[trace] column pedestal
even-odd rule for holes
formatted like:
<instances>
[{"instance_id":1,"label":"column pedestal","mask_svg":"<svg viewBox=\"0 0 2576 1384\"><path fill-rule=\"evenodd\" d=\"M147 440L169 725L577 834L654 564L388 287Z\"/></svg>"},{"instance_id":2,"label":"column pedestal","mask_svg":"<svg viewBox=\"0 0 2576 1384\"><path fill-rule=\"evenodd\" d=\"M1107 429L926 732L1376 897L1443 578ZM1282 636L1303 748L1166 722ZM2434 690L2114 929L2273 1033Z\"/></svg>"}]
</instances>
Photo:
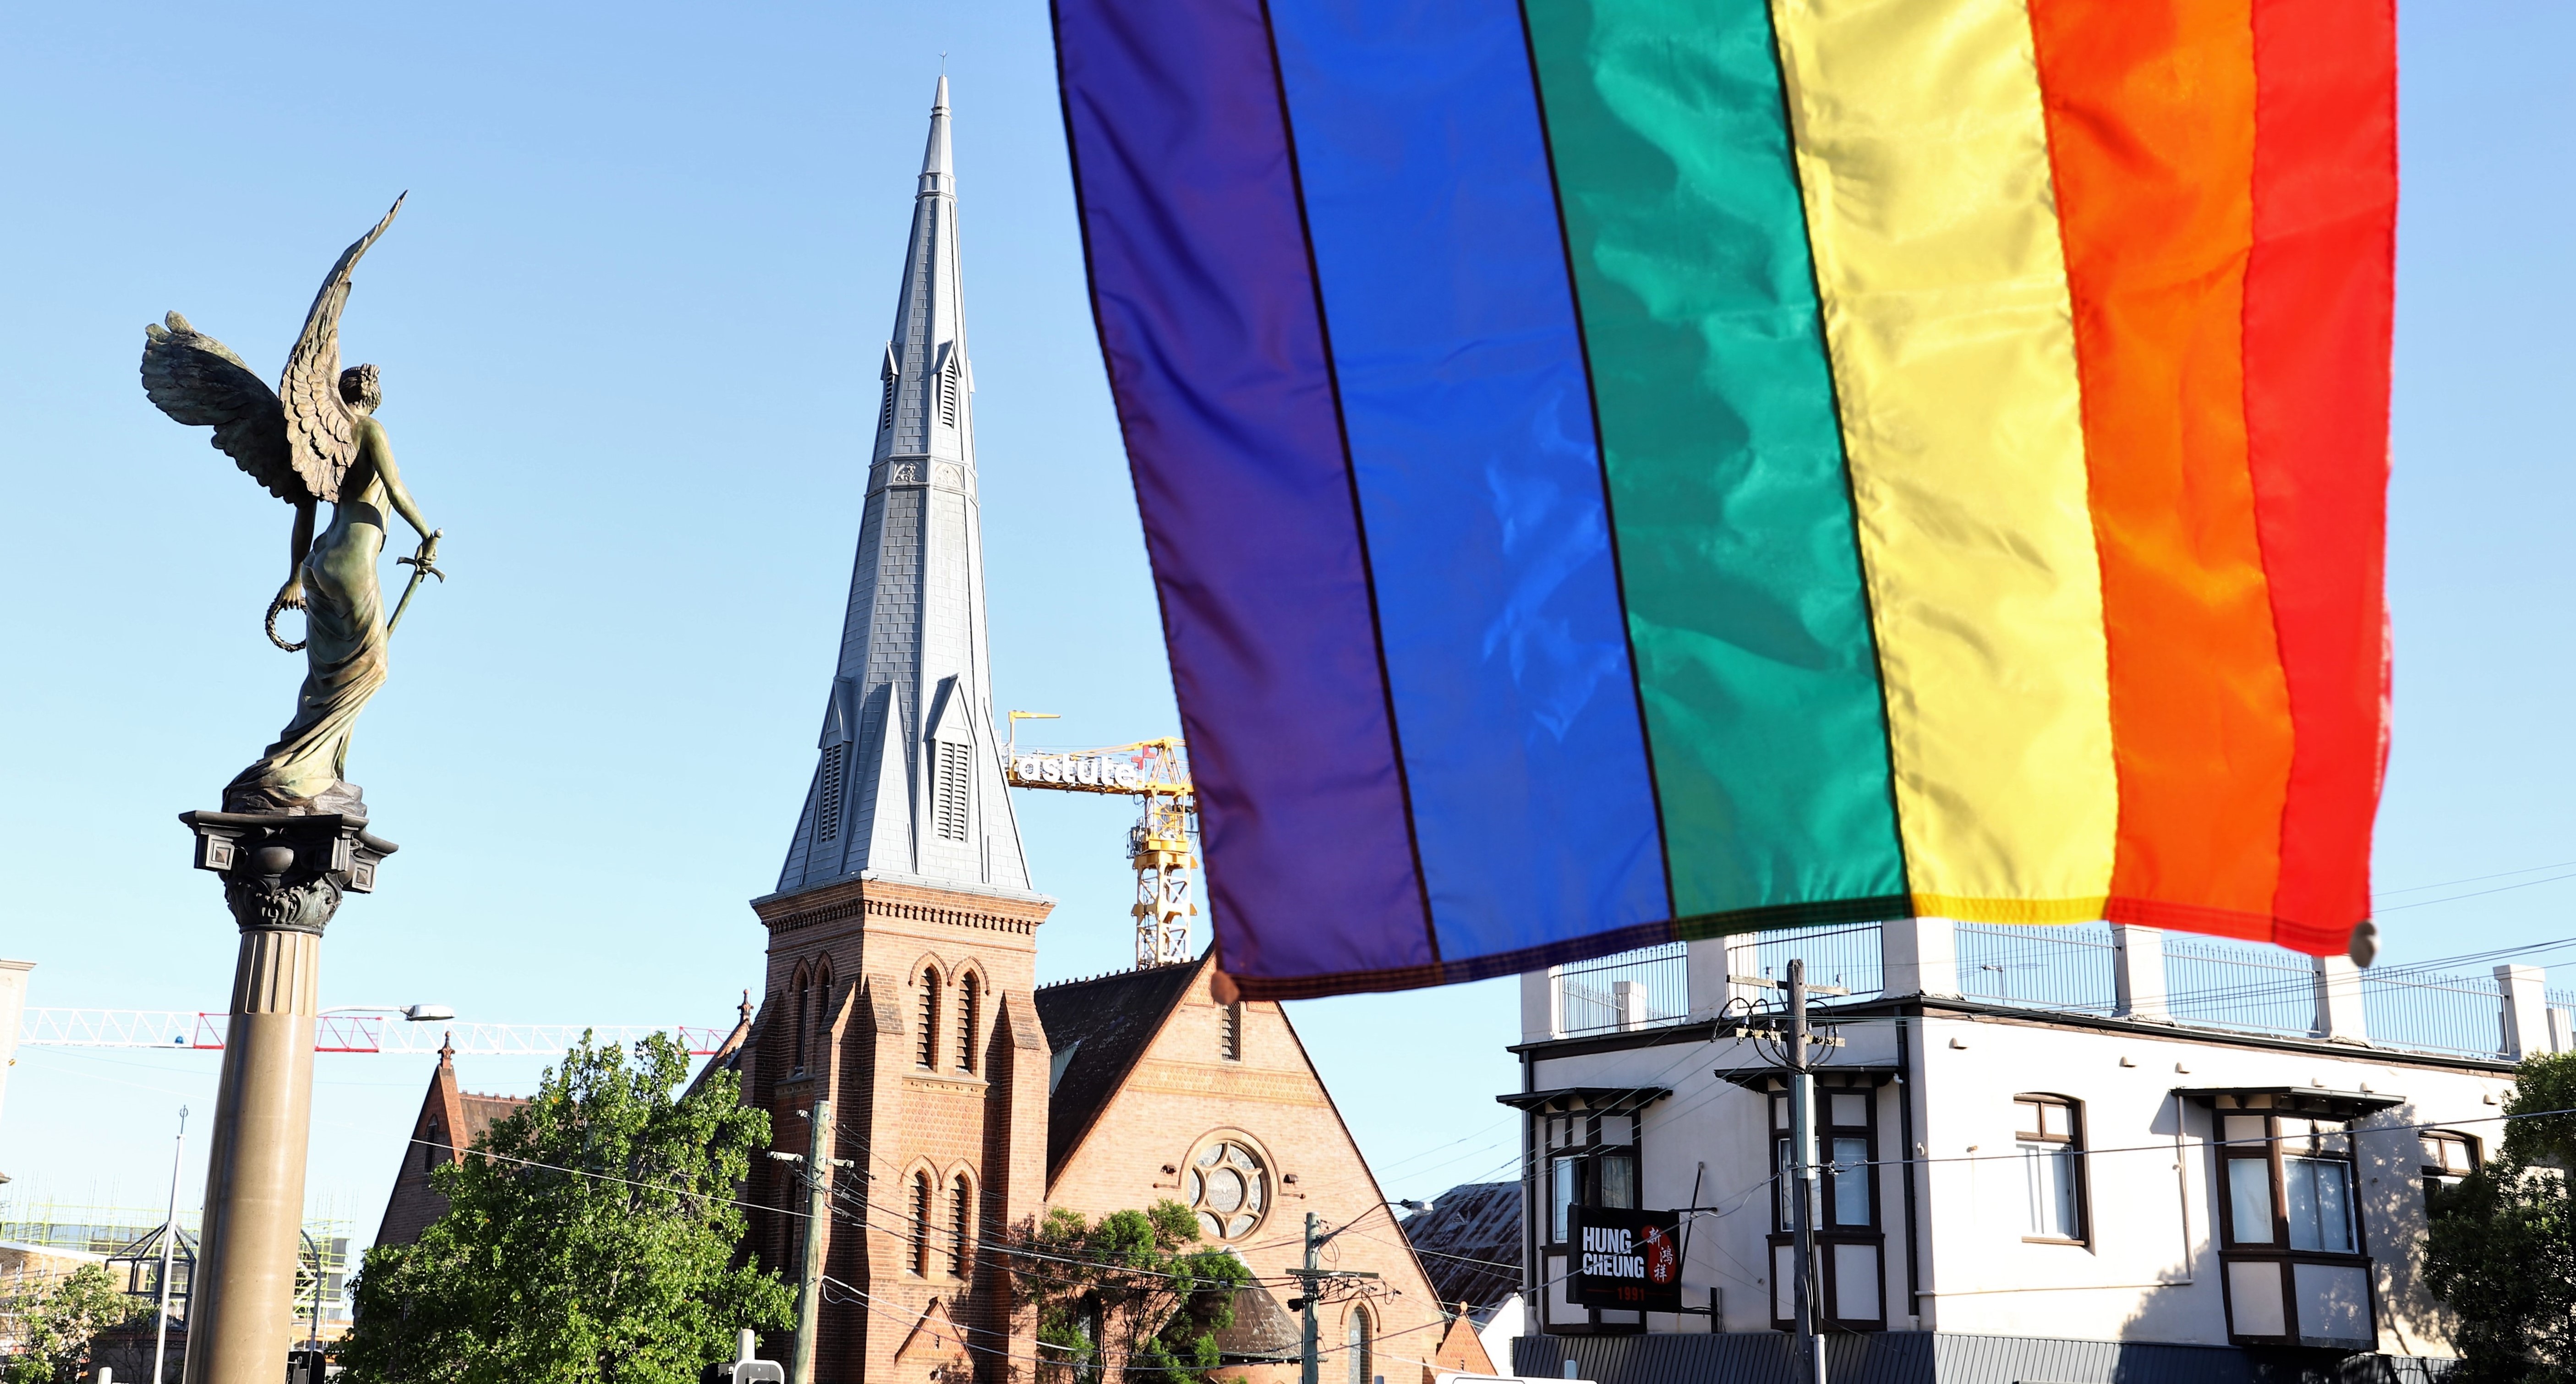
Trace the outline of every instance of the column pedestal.
<instances>
[{"instance_id":1,"label":"column pedestal","mask_svg":"<svg viewBox=\"0 0 2576 1384\"><path fill-rule=\"evenodd\" d=\"M321 935L346 892L371 892L378 862L397 847L367 833L363 816L191 812L180 817L196 834L196 867L221 874L228 905L241 932L210 1150L200 1250L193 1280L185 1384L264 1384L283 1378L293 1325L310 1115Z\"/></svg>"}]
</instances>

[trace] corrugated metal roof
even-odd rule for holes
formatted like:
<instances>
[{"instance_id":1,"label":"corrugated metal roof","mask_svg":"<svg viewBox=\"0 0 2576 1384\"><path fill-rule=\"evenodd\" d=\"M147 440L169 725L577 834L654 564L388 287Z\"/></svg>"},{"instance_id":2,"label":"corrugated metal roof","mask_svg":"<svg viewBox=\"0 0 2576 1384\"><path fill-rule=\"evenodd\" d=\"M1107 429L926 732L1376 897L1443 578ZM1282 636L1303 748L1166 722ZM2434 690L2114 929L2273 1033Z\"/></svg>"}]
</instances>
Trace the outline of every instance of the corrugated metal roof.
<instances>
[{"instance_id":1,"label":"corrugated metal roof","mask_svg":"<svg viewBox=\"0 0 2576 1384\"><path fill-rule=\"evenodd\" d=\"M1513 1181L1461 1185L1437 1197L1429 1210L1409 1216L1401 1224L1436 1292L1444 1304L1466 1303L1472 1310L1498 1306L1519 1290L1522 1223L1521 1183Z\"/></svg>"}]
</instances>

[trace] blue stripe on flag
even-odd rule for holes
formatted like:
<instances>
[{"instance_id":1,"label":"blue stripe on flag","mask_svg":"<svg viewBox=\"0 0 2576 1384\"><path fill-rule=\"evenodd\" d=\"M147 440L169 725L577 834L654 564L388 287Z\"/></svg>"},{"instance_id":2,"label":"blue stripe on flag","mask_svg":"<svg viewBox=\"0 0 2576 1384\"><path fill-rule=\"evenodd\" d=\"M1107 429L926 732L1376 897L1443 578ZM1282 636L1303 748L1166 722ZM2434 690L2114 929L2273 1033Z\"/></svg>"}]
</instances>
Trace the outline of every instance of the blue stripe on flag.
<instances>
[{"instance_id":1,"label":"blue stripe on flag","mask_svg":"<svg viewBox=\"0 0 2576 1384\"><path fill-rule=\"evenodd\" d=\"M1626 636L1583 355L1519 13L1515 0L1272 0L1270 12L1366 536L1418 845L1445 967L1671 917L1661 836Z\"/></svg>"}]
</instances>

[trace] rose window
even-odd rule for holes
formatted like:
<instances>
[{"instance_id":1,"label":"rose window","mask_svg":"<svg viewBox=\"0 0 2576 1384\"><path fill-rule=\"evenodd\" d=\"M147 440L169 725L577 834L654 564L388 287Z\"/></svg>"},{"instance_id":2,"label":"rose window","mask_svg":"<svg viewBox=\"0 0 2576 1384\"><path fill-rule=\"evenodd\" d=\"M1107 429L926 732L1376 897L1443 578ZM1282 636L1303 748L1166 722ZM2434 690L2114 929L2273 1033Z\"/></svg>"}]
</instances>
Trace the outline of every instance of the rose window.
<instances>
[{"instance_id":1,"label":"rose window","mask_svg":"<svg viewBox=\"0 0 2576 1384\"><path fill-rule=\"evenodd\" d=\"M1220 1241L1236 1240L1249 1233L1260 1221L1270 1201L1270 1175L1256 1154L1240 1143L1222 1140L1199 1151L1185 1175L1183 1189L1206 1234Z\"/></svg>"}]
</instances>

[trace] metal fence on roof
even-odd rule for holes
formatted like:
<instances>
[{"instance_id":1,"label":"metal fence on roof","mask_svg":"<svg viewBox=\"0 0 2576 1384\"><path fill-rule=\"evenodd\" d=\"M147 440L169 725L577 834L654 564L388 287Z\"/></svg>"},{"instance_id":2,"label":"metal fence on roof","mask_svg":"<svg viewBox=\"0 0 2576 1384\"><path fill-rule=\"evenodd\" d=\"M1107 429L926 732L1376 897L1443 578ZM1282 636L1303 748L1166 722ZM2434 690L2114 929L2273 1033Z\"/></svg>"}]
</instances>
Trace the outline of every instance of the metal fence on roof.
<instances>
[{"instance_id":1,"label":"metal fence on roof","mask_svg":"<svg viewBox=\"0 0 2576 1384\"><path fill-rule=\"evenodd\" d=\"M2310 957L2281 948L2235 943L2187 934L2167 933L2162 937L2166 1011L2174 1020L2206 1026L2304 1036L2319 1031L2315 964Z\"/></svg>"},{"instance_id":2,"label":"metal fence on roof","mask_svg":"<svg viewBox=\"0 0 2576 1384\"><path fill-rule=\"evenodd\" d=\"M1569 1034L1599 1032L1679 1021L1688 1017L1687 943L1674 942L1626 952L1557 970L1559 1032Z\"/></svg>"},{"instance_id":3,"label":"metal fence on roof","mask_svg":"<svg viewBox=\"0 0 2576 1384\"><path fill-rule=\"evenodd\" d=\"M2493 976L2443 976L2398 971L2361 973L2364 1024L2372 1042L2393 1047L2485 1057L2503 1055L2510 1047L2504 1023L2505 999L2502 984Z\"/></svg>"},{"instance_id":4,"label":"metal fence on roof","mask_svg":"<svg viewBox=\"0 0 2576 1384\"><path fill-rule=\"evenodd\" d=\"M1809 983L1847 989L1849 1000L1874 996L1884 991L1883 930L1875 923L1855 926L1781 930L1755 934L1752 939L1753 975L1784 982L1789 959L1804 958ZM1824 1002L1837 1002L1842 996Z\"/></svg>"},{"instance_id":5,"label":"metal fence on roof","mask_svg":"<svg viewBox=\"0 0 2576 1384\"><path fill-rule=\"evenodd\" d=\"M2116 1007L2114 960L2116 950L2107 924L2031 925L1962 924L1953 924L1957 971L1962 995L1997 1003L2074 1012L2109 1013Z\"/></svg>"},{"instance_id":6,"label":"metal fence on roof","mask_svg":"<svg viewBox=\"0 0 2576 1384\"><path fill-rule=\"evenodd\" d=\"M2163 1017L2182 1025L2300 1037L2324 1033L2318 961L2283 948L2165 931L2160 936L2164 989ZM1972 999L2039 1010L2107 1015L2119 1012L2119 947L2110 924L2096 922L2065 925L1952 924L1959 992ZM2505 987L2492 976L2441 975L2425 969L2392 967L2358 973L2365 1040L2390 1049L2486 1058L2510 1055ZM1677 941L1557 969L1557 1032L1571 1036L1683 1022L1692 1015L1688 945ZM1780 930L1725 938L1727 991L1774 1004L1779 990L1738 981L1783 981L1790 958L1804 958L1810 983L1849 991L1849 1001L1876 997L1884 990L1883 928L1871 925ZM2576 1034L2576 991L2548 991L2553 1044ZM1704 1018L1718 1010L1724 992L1698 998ZM1816 997L1820 1007L1848 1001L1830 992Z\"/></svg>"}]
</instances>

